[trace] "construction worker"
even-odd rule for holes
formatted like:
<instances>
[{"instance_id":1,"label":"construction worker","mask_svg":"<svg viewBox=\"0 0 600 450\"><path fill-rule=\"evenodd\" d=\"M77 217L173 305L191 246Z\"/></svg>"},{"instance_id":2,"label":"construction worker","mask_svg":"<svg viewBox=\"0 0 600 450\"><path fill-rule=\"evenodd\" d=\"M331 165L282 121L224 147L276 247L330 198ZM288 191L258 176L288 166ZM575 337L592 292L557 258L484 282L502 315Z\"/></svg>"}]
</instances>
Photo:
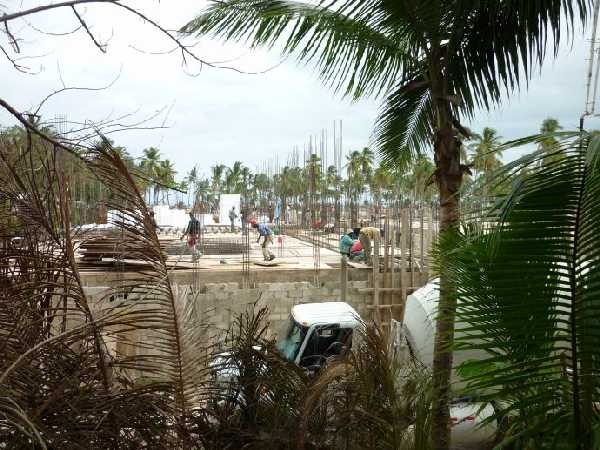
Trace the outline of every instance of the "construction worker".
<instances>
[{"instance_id":1,"label":"construction worker","mask_svg":"<svg viewBox=\"0 0 600 450\"><path fill-rule=\"evenodd\" d=\"M349 256L350 254L350 250L353 244L354 244L354 240L350 235L350 233L343 235L339 243L339 251L341 255L345 256Z\"/></svg>"},{"instance_id":2,"label":"construction worker","mask_svg":"<svg viewBox=\"0 0 600 450\"><path fill-rule=\"evenodd\" d=\"M360 229L359 240L362 245L364 252L367 265L372 266L373 263L372 258L372 243L378 242L380 238L381 234L379 229L374 227L365 227Z\"/></svg>"},{"instance_id":3,"label":"construction worker","mask_svg":"<svg viewBox=\"0 0 600 450\"><path fill-rule=\"evenodd\" d=\"M238 216L236 213L235 208L235 206L233 206L229 212L230 226L230 232L233 233L235 232L235 228L234 224L235 220Z\"/></svg>"},{"instance_id":4,"label":"construction worker","mask_svg":"<svg viewBox=\"0 0 600 450\"><path fill-rule=\"evenodd\" d=\"M361 240L356 240L350 249L349 256L350 260L364 260L364 253L362 245L360 241Z\"/></svg>"},{"instance_id":5,"label":"construction worker","mask_svg":"<svg viewBox=\"0 0 600 450\"><path fill-rule=\"evenodd\" d=\"M273 241L273 234L270 228L265 224L258 224L254 219L251 223L253 228L256 228L259 234L257 241L259 244L261 236L264 238L263 242L261 246L263 255L265 261L271 261L275 259L275 255L269 250L270 245L272 245Z\"/></svg>"},{"instance_id":6,"label":"construction worker","mask_svg":"<svg viewBox=\"0 0 600 450\"><path fill-rule=\"evenodd\" d=\"M197 261L200 255L197 249L197 245L200 228L200 223L194 216L191 210L187 210L190 218L186 229L180 239L183 240L187 235L187 244L192 253L192 259L194 262Z\"/></svg>"}]
</instances>

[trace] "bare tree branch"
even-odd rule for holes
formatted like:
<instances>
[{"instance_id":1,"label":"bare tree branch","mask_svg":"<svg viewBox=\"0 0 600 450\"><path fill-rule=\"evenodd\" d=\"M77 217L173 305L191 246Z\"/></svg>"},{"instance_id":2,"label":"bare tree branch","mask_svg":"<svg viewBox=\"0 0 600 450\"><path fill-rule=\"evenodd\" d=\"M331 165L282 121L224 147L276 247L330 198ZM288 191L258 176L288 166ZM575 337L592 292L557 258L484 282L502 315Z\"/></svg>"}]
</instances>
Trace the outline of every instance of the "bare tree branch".
<instances>
[{"instance_id":1,"label":"bare tree branch","mask_svg":"<svg viewBox=\"0 0 600 450\"><path fill-rule=\"evenodd\" d=\"M39 33L51 36L65 36L73 34L80 30L82 28L81 25L78 26L74 29L70 31L60 33L56 32L51 32L45 31L35 26L27 20L23 19L28 26L35 31Z\"/></svg>"},{"instance_id":2,"label":"bare tree branch","mask_svg":"<svg viewBox=\"0 0 600 450\"><path fill-rule=\"evenodd\" d=\"M15 37L11 32L8 26L8 22L4 22L5 27L5 31L10 40L10 42L14 49L16 53L20 53L20 48L16 38Z\"/></svg>"},{"instance_id":3,"label":"bare tree branch","mask_svg":"<svg viewBox=\"0 0 600 450\"><path fill-rule=\"evenodd\" d=\"M0 18L0 23L2 23L17 19L26 16L53 9L61 8L66 7L72 7L76 5L92 3L115 3L120 0L72 0L62 2L43 5L9 14L3 14Z\"/></svg>"},{"instance_id":4,"label":"bare tree branch","mask_svg":"<svg viewBox=\"0 0 600 450\"><path fill-rule=\"evenodd\" d=\"M72 10L73 12L88 35L97 48L103 53L106 53L106 46L105 44L103 45L99 43L91 31L81 15L78 12L75 7L76 6L72 6Z\"/></svg>"},{"instance_id":5,"label":"bare tree branch","mask_svg":"<svg viewBox=\"0 0 600 450\"><path fill-rule=\"evenodd\" d=\"M68 7L73 10L79 22L94 43L102 52L106 52L106 46L99 43L81 16L75 9L75 6L86 4L108 4L124 10L146 22L161 32L162 34L176 45L176 49L180 50L183 64L187 66L188 58L200 63L200 71L204 65L209 67L230 70L240 73L247 74L260 74L268 72L282 63L280 63L263 71L255 72L248 72L232 67L222 65L202 59L189 49L194 47L186 45L176 36L176 32L171 31L150 18L146 15L132 7L122 3L118 0L71 0L62 2L48 4L13 13L0 16L0 23L6 23L13 20L49 10Z\"/></svg>"},{"instance_id":6,"label":"bare tree branch","mask_svg":"<svg viewBox=\"0 0 600 450\"><path fill-rule=\"evenodd\" d=\"M120 77L122 73L122 67L121 65L119 72L113 80L106 85L99 87L88 87L70 86L66 86L62 78L62 74L60 74L60 66L59 69L59 76L63 87L52 92L45 97L39 104L35 110L33 114L37 115L46 102L56 95L68 91L96 91L105 90L113 86Z\"/></svg>"},{"instance_id":7,"label":"bare tree branch","mask_svg":"<svg viewBox=\"0 0 600 450\"><path fill-rule=\"evenodd\" d=\"M5 109L9 113L24 127L27 132L28 140L30 134L35 135L58 148L64 150L82 160L86 160L85 156L76 150L83 148L81 142L122 131L158 129L165 128L164 126L144 127L138 126L143 123L142 121L129 125L121 124L113 124L121 128L117 128L106 130L100 130L97 124L89 122L87 128L81 130L89 129L91 132L84 136L78 141L74 141L62 142L42 131L28 120L25 115L19 112L11 105L0 97L0 107ZM150 177L136 169L135 176L145 181L150 182L164 188L174 190L182 193L186 192L173 185L167 185ZM158 112L145 121L147 121L157 116L160 111ZM91 145L86 147L90 149Z\"/></svg>"}]
</instances>

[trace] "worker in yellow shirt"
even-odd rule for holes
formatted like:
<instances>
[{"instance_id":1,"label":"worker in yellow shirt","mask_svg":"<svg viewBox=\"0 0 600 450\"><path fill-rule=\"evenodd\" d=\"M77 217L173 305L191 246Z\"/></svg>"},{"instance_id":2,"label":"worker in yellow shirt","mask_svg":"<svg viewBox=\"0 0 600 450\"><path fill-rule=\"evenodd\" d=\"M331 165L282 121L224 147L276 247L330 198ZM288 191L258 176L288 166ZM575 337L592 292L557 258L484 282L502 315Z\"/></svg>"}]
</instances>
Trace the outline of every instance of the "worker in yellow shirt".
<instances>
[{"instance_id":1,"label":"worker in yellow shirt","mask_svg":"<svg viewBox=\"0 0 600 450\"><path fill-rule=\"evenodd\" d=\"M379 241L380 237L380 229L373 227L362 227L359 234L359 239L363 247L364 252L367 264L371 267L373 263L372 258L372 243Z\"/></svg>"}]
</instances>

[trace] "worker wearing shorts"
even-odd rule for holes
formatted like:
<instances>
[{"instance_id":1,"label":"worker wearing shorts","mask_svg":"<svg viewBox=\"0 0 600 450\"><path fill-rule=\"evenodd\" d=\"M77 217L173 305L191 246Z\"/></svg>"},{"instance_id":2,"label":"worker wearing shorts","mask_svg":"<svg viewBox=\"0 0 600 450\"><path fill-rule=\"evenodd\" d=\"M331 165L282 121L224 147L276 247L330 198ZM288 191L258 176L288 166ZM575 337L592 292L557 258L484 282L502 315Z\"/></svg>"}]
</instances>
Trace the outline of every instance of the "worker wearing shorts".
<instances>
[{"instance_id":1,"label":"worker wearing shorts","mask_svg":"<svg viewBox=\"0 0 600 450\"><path fill-rule=\"evenodd\" d=\"M359 240L362 245L364 252L366 261L369 266L372 266L373 262L372 257L372 244L380 239L380 229L373 227L365 227L360 229Z\"/></svg>"},{"instance_id":2,"label":"worker wearing shorts","mask_svg":"<svg viewBox=\"0 0 600 450\"><path fill-rule=\"evenodd\" d=\"M257 229L259 236L257 242L257 244L262 236L264 238L263 242L261 246L263 255L265 261L271 261L275 259L275 255L268 249L273 243L273 234L270 228L265 224L257 224L256 222L252 222L252 227Z\"/></svg>"}]
</instances>

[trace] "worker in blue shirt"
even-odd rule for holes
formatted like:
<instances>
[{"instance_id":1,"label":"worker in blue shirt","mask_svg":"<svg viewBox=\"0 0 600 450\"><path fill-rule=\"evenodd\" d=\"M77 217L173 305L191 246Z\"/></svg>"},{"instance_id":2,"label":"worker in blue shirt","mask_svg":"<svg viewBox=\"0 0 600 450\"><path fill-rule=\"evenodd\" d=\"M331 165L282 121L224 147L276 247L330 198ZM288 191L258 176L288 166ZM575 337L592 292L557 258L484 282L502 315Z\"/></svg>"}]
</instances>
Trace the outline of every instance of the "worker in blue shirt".
<instances>
[{"instance_id":1,"label":"worker in blue shirt","mask_svg":"<svg viewBox=\"0 0 600 450\"><path fill-rule=\"evenodd\" d=\"M263 242L261 246L263 255L265 261L271 261L275 259L275 255L269 250L269 246L273 244L273 234L270 228L265 224L259 224L255 221L251 222L253 228L257 229L259 236L256 243L259 243L262 236L264 238Z\"/></svg>"}]
</instances>

